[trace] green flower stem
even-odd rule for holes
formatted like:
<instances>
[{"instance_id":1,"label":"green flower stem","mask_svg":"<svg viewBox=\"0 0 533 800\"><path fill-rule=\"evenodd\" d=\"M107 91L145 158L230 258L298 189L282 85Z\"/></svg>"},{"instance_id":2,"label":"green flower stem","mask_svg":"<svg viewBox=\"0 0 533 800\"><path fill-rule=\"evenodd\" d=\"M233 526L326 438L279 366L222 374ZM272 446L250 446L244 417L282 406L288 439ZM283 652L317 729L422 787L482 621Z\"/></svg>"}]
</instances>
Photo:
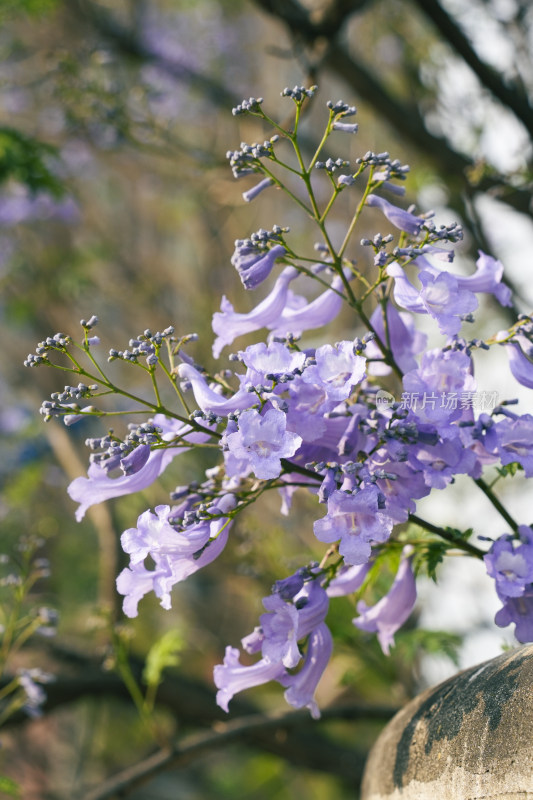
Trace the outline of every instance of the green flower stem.
<instances>
[{"instance_id":1,"label":"green flower stem","mask_svg":"<svg viewBox=\"0 0 533 800\"><path fill-rule=\"evenodd\" d=\"M374 171L374 167L370 166L369 177L362 197L358 205L342 244L339 250L339 257L343 256L353 232L364 207L367 197L373 189L378 187L383 182L374 182L372 179Z\"/></svg>"},{"instance_id":2,"label":"green flower stem","mask_svg":"<svg viewBox=\"0 0 533 800\"><path fill-rule=\"evenodd\" d=\"M465 540L462 540L453 535L449 530L433 524L421 518L414 514L409 514L409 520L427 531L435 534L454 545L457 548L463 550L476 558L483 559L485 552L479 548Z\"/></svg>"},{"instance_id":3,"label":"green flower stem","mask_svg":"<svg viewBox=\"0 0 533 800\"><path fill-rule=\"evenodd\" d=\"M492 491L491 487L482 479L473 479L476 484L486 496L495 508L515 533L518 531L518 524Z\"/></svg>"}]
</instances>

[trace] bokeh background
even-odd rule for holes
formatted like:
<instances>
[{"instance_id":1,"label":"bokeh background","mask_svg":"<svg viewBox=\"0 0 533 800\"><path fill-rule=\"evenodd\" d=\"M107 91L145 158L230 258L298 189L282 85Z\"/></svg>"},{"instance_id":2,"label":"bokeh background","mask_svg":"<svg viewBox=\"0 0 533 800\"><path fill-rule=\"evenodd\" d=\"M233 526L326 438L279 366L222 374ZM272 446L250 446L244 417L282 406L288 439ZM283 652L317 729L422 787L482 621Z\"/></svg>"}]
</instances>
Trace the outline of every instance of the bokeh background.
<instances>
[{"instance_id":1,"label":"bokeh background","mask_svg":"<svg viewBox=\"0 0 533 800\"><path fill-rule=\"evenodd\" d=\"M102 351L120 348L145 328L200 334L193 357L212 368L210 321L224 292L244 312L258 301L244 292L230 263L234 240L279 223L305 242L312 235L305 222L273 192L248 206L241 195L254 181L233 181L225 151L272 135L257 122L230 114L242 97L261 96L274 117L283 118L291 103L278 97L284 86L319 84L319 93L304 128L310 149L320 135L327 98L357 104L360 132L334 154L353 159L367 150L387 151L412 167L405 198L422 212L434 207L438 222L461 221L466 232L455 263L467 270L479 248L504 261L519 311L530 311L533 238L531 203L533 108L533 9L527 0L101 0L0 0L0 213L1 457L0 550L13 553L21 536L38 536L51 573L34 586L30 603L55 607L61 617L55 639L33 639L8 668L42 666L57 676L41 719L5 723L0 754L0 773L17 781L26 800L82 798L111 776L145 759L158 746L112 668L110 630L119 624L135 665L140 665L154 638L171 629L182 639L180 661L161 688L155 714L159 731L171 740L201 733L225 716L215 707L211 668L221 660L225 644L234 644L253 628L271 583L319 552L312 534L313 509L297 496L295 516L280 518L277 499L256 506L234 526L233 544L216 563L173 591L173 610L165 613L151 597L142 601L140 618L125 625L113 583L122 563L118 539L144 509L166 501L169 491L206 467L197 454L182 455L154 488L93 508L79 525L65 487L86 469L85 439L101 431L97 423L84 423L67 431L57 422L42 423L39 404L65 382L59 372L21 366L38 341L58 331L78 335L80 319L98 314ZM355 797L365 754L388 715L424 685L500 651L512 638L490 622L498 603L483 570L467 561L442 569L440 586L422 585L419 611L387 660L373 639L353 629L349 599L332 608L337 651L319 690L322 707L342 705L350 711L288 729L255 733L129 789L133 800L248 798L329 800ZM501 525L481 499L460 483L449 494L421 505L427 517L445 525L475 526L478 533L502 534ZM267 686L235 702L235 716L283 708L281 693ZM476 329L481 337L511 324L508 313L487 300ZM527 516L527 499L519 480L503 490L512 512ZM497 363L479 367L480 388L504 392ZM343 315L337 324L341 335L359 332L353 320ZM116 380L138 381L135 370L115 369ZM339 236L349 213L348 206L338 216ZM365 259L356 246L351 257Z\"/></svg>"}]
</instances>

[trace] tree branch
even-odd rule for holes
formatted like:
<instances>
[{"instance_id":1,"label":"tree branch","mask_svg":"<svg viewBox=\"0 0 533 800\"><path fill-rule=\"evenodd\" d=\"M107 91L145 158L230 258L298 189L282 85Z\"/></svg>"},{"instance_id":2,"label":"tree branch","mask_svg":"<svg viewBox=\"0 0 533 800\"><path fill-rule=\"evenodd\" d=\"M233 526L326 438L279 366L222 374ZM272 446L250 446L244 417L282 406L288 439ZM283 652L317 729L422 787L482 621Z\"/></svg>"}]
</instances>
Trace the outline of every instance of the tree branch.
<instances>
[{"instance_id":1,"label":"tree branch","mask_svg":"<svg viewBox=\"0 0 533 800\"><path fill-rule=\"evenodd\" d=\"M525 126L529 134L533 137L533 110L529 104L527 96L517 88L503 82L498 72L479 58L468 39L455 21L441 6L437 0L412 0L419 8L435 25L439 33L474 72L480 81L496 98L513 111L516 116Z\"/></svg>"},{"instance_id":2,"label":"tree branch","mask_svg":"<svg viewBox=\"0 0 533 800\"><path fill-rule=\"evenodd\" d=\"M415 104L397 100L365 65L351 56L338 37L330 40L328 49L323 58L322 64L344 80L355 92L378 112L385 121L425 155L438 171L446 175L448 184L455 183L461 191L467 188L468 192L486 192L522 213L529 214L531 205L531 192L524 189L507 184L502 176L484 176L473 187L468 181L468 171L475 167L472 160L454 150L443 137L435 136L426 129L423 117ZM295 40L311 46L322 36L322 29L314 24L308 11L296 0L254 0L259 7L285 24Z\"/></svg>"},{"instance_id":3,"label":"tree branch","mask_svg":"<svg viewBox=\"0 0 533 800\"><path fill-rule=\"evenodd\" d=\"M206 752L205 737L214 737L213 731L200 735L197 728L204 726L224 731L229 723L230 731L251 720L245 736L246 745L275 755L298 767L330 773L334 772L340 779L353 786L361 780L366 755L329 738L319 727L327 720L374 720L380 722L388 721L398 709L388 706L367 706L363 704L349 704L324 710L322 718L318 723L311 721L308 710L267 717L265 726L258 723L266 718L255 705L239 697L232 700L232 713L230 717L216 705L213 689L182 675L169 673L159 688L156 700L158 706L175 715L181 726L194 726L196 733L175 748L149 757L156 765L172 752L181 758L183 748L193 747L184 757L187 763ZM42 708L44 714L82 699L114 696L131 704L131 699L121 679L114 673L102 670L95 660L55 644L46 648L58 659L75 670L74 678L60 673L55 681L46 685L47 698ZM26 715L20 712L7 721L6 726L28 722ZM143 664L139 661L133 661L133 672L140 679ZM235 732L220 744L240 740L241 734Z\"/></svg>"}]
</instances>

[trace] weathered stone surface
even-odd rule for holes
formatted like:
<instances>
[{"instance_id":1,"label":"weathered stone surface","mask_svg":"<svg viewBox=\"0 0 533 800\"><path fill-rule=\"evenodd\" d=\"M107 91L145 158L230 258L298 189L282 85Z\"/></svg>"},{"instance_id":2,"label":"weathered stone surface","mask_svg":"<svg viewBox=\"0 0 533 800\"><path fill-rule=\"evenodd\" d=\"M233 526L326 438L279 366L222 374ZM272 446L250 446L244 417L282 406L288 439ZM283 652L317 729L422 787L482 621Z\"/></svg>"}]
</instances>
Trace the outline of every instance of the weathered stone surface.
<instances>
[{"instance_id":1,"label":"weathered stone surface","mask_svg":"<svg viewBox=\"0 0 533 800\"><path fill-rule=\"evenodd\" d=\"M533 645L526 645L462 672L441 684L422 693L397 714L385 728L371 751L366 767L362 788L362 800L497 800L533 800Z\"/></svg>"}]
</instances>

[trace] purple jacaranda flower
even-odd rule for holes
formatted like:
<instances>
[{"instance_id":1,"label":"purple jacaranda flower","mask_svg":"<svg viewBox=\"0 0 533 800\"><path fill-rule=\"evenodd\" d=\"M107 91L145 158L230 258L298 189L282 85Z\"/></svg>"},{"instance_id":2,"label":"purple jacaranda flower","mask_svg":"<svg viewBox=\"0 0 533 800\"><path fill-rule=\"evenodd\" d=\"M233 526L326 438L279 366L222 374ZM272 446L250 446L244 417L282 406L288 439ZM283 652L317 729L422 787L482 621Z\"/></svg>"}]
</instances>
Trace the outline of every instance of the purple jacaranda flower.
<instances>
[{"instance_id":1,"label":"purple jacaranda flower","mask_svg":"<svg viewBox=\"0 0 533 800\"><path fill-rule=\"evenodd\" d=\"M514 419L506 418L497 423L490 428L491 442L497 441L495 451L504 465L516 462L521 464L527 478L533 477L533 416L529 414L524 414ZM488 437L485 438L488 446Z\"/></svg>"},{"instance_id":2,"label":"purple jacaranda flower","mask_svg":"<svg viewBox=\"0 0 533 800\"><path fill-rule=\"evenodd\" d=\"M385 199L373 194L369 194L366 200L367 205L379 208L391 224L400 230L415 235L419 233L425 220L400 208L395 206Z\"/></svg>"},{"instance_id":3,"label":"purple jacaranda flower","mask_svg":"<svg viewBox=\"0 0 533 800\"><path fill-rule=\"evenodd\" d=\"M394 634L403 625L410 615L414 607L417 597L415 580L411 565L411 561L408 556L412 548L404 548L403 558L392 586L388 593L374 607L368 607L364 601L358 601L357 610L360 616L353 619L353 624L362 630L376 633L384 654L389 655L390 648L394 643Z\"/></svg>"},{"instance_id":4,"label":"purple jacaranda flower","mask_svg":"<svg viewBox=\"0 0 533 800\"><path fill-rule=\"evenodd\" d=\"M286 416L282 411L272 408L262 415L254 409L242 412L238 419L238 431L225 436L225 442L230 452L237 458L247 460L257 478L264 479L270 479L279 476L281 469L281 459L293 456L301 445L302 439L298 435L286 430Z\"/></svg>"},{"instance_id":5,"label":"purple jacaranda flower","mask_svg":"<svg viewBox=\"0 0 533 800\"><path fill-rule=\"evenodd\" d=\"M280 244L275 245L270 249L266 250L258 247L248 240L236 240L235 245L235 250L231 259L231 263L236 269L240 277L243 284L246 289L254 289L262 283L270 274L277 259L285 255L286 249Z\"/></svg>"},{"instance_id":6,"label":"purple jacaranda flower","mask_svg":"<svg viewBox=\"0 0 533 800\"><path fill-rule=\"evenodd\" d=\"M428 314L435 319L439 327L440 332L447 335L455 335L459 330L462 323L461 317L470 313L477 308L478 300L472 292L459 288L456 277L446 272L440 272L435 275L425 270L418 274L422 287L419 293L408 280L402 268L396 262L389 265L387 269L388 274L395 279L394 292L394 298L401 307L414 313Z\"/></svg>"},{"instance_id":7,"label":"purple jacaranda flower","mask_svg":"<svg viewBox=\"0 0 533 800\"><path fill-rule=\"evenodd\" d=\"M533 642L533 583L527 586L523 594L519 597L507 597L502 608L495 614L495 623L500 627L505 627L512 623L515 623L515 635L518 641L522 643Z\"/></svg>"},{"instance_id":8,"label":"purple jacaranda flower","mask_svg":"<svg viewBox=\"0 0 533 800\"><path fill-rule=\"evenodd\" d=\"M346 494L341 491L333 492L328 501L328 512L325 517L316 521L313 528L316 537L322 542L331 543L340 540L339 552L348 564L364 564L369 560L371 553L371 542L383 542L387 540L392 530L393 524L392 520L378 509L379 491L374 485L369 485L356 494Z\"/></svg>"},{"instance_id":9,"label":"purple jacaranda flower","mask_svg":"<svg viewBox=\"0 0 533 800\"><path fill-rule=\"evenodd\" d=\"M147 594L153 591L160 600L161 607L167 610L171 608L171 600L170 591L174 583L171 566L167 557L156 559L155 569L148 570L142 562L131 565L123 570L117 577L116 586L118 593L124 595L123 606L124 614L130 618L136 617L138 613L138 602Z\"/></svg>"},{"instance_id":10,"label":"purple jacaranda flower","mask_svg":"<svg viewBox=\"0 0 533 800\"><path fill-rule=\"evenodd\" d=\"M194 367L190 364L183 363L178 366L178 373L181 379L190 383L194 394L195 399L199 407L204 413L209 412L224 416L236 411L249 408L253 401L250 394L244 387L240 387L238 391L230 397L223 396L208 385L204 376Z\"/></svg>"},{"instance_id":11,"label":"purple jacaranda flower","mask_svg":"<svg viewBox=\"0 0 533 800\"><path fill-rule=\"evenodd\" d=\"M366 564L350 566L343 566L329 584L326 589L328 597L339 597L354 593L362 587L372 563L368 561Z\"/></svg>"},{"instance_id":12,"label":"purple jacaranda flower","mask_svg":"<svg viewBox=\"0 0 533 800\"><path fill-rule=\"evenodd\" d=\"M328 324L339 315L344 301L343 293L344 284L339 275L332 280L331 287L308 304L301 297L291 305L287 303L279 317L266 325L271 329L273 335L284 335L288 332L299 335L307 330L312 330ZM345 276L349 279L354 276L346 269Z\"/></svg>"},{"instance_id":13,"label":"purple jacaranda flower","mask_svg":"<svg viewBox=\"0 0 533 800\"><path fill-rule=\"evenodd\" d=\"M300 568L295 573L284 579L277 580L272 587L272 594L278 594L284 600L291 600L302 590L304 583L304 579L307 572L306 568Z\"/></svg>"},{"instance_id":14,"label":"purple jacaranda flower","mask_svg":"<svg viewBox=\"0 0 533 800\"><path fill-rule=\"evenodd\" d=\"M385 331L383 310L381 306L377 306L370 319L371 324L378 337L385 346L389 345L395 362L403 373L407 372L418 367L415 357L426 348L427 336L416 330L412 316L404 312L400 312L389 302L386 307L387 331ZM382 361L383 354L376 342L372 340L366 346L365 353L368 359L381 359L378 363L374 361L368 364L368 372L374 375L390 374L391 368Z\"/></svg>"},{"instance_id":15,"label":"purple jacaranda flower","mask_svg":"<svg viewBox=\"0 0 533 800\"><path fill-rule=\"evenodd\" d=\"M263 659L250 666L245 666L240 663L240 653L238 649L228 646L226 650L223 664L214 666L214 681L218 690L216 698L216 702L224 711L228 712L228 705L235 694L246 689L266 683L272 680L281 680L287 673L281 662L273 662Z\"/></svg>"},{"instance_id":16,"label":"purple jacaranda flower","mask_svg":"<svg viewBox=\"0 0 533 800\"><path fill-rule=\"evenodd\" d=\"M427 486L436 489L443 489L453 481L455 474L467 474L472 475L476 471L475 477L479 477L477 473L477 460L476 455L472 450L465 448L461 438L457 437L448 437L432 445L417 445L410 448L409 463L414 467L422 472Z\"/></svg>"},{"instance_id":17,"label":"purple jacaranda flower","mask_svg":"<svg viewBox=\"0 0 533 800\"><path fill-rule=\"evenodd\" d=\"M282 678L280 682L287 688L284 694L286 701L295 708L309 708L312 717L317 720L320 716L320 712L314 697L316 688L331 656L333 644L331 633L325 623L322 623L310 634L303 666L296 674Z\"/></svg>"},{"instance_id":18,"label":"purple jacaranda flower","mask_svg":"<svg viewBox=\"0 0 533 800\"><path fill-rule=\"evenodd\" d=\"M55 676L38 668L28 669L21 668L17 670L17 678L18 684L25 694L25 701L22 709L30 718L36 718L42 715L42 707L46 700L46 693L42 685L51 682L55 680Z\"/></svg>"},{"instance_id":19,"label":"purple jacaranda flower","mask_svg":"<svg viewBox=\"0 0 533 800\"><path fill-rule=\"evenodd\" d=\"M185 450L183 441L192 444L204 442L208 439L208 434L196 432L188 425L157 414L152 421L162 432L162 438L170 442L179 437L181 446L153 449L144 466L132 474L112 478L105 468L96 463L90 464L87 477L80 477L71 482L67 491L72 499L80 504L76 512L76 520L80 521L89 507L109 499L133 493L145 489L154 482L178 453Z\"/></svg>"},{"instance_id":20,"label":"purple jacaranda flower","mask_svg":"<svg viewBox=\"0 0 533 800\"><path fill-rule=\"evenodd\" d=\"M252 384L260 382L269 374L278 375L292 374L297 370L302 370L306 357L305 353L291 349L279 342L272 342L268 344L261 342L250 346L238 353L241 360L251 373L247 377Z\"/></svg>"},{"instance_id":21,"label":"purple jacaranda flower","mask_svg":"<svg viewBox=\"0 0 533 800\"><path fill-rule=\"evenodd\" d=\"M472 359L462 351L433 349L426 352L422 355L420 367L407 373L403 378L404 393L409 397L409 408L421 421L436 424L441 426L466 417L469 413L472 418L472 407L463 407L462 399L471 395L476 390L476 383L472 375Z\"/></svg>"},{"instance_id":22,"label":"purple jacaranda flower","mask_svg":"<svg viewBox=\"0 0 533 800\"><path fill-rule=\"evenodd\" d=\"M350 341L341 341L334 346L327 344L318 348L315 353L316 364L305 369L302 378L303 382L317 385L322 388L330 400L340 401L348 398L354 386L364 378L365 374L366 359L362 356L355 354L354 343Z\"/></svg>"},{"instance_id":23,"label":"purple jacaranda flower","mask_svg":"<svg viewBox=\"0 0 533 800\"><path fill-rule=\"evenodd\" d=\"M388 454L386 448L381 448L372 455L370 463L373 473L379 475L385 474L378 479L376 485L385 497L387 513L395 522L407 522L408 514L416 511L416 500L426 496L430 493L430 489L425 480L423 472L405 461L392 461L388 459Z\"/></svg>"},{"instance_id":24,"label":"purple jacaranda flower","mask_svg":"<svg viewBox=\"0 0 533 800\"><path fill-rule=\"evenodd\" d=\"M140 444L126 456L120 460L120 466L125 476L133 475L138 472L146 463L150 455L151 449L149 444Z\"/></svg>"},{"instance_id":25,"label":"purple jacaranda flower","mask_svg":"<svg viewBox=\"0 0 533 800\"><path fill-rule=\"evenodd\" d=\"M476 272L470 276L453 275L457 282L458 287L476 293L488 293L494 295L501 305L508 306L512 304L511 297L511 289L501 282L504 268L501 262L479 250L479 259L476 262ZM423 256L419 256L413 262L421 269L427 271L436 276L441 273Z\"/></svg>"},{"instance_id":26,"label":"purple jacaranda flower","mask_svg":"<svg viewBox=\"0 0 533 800\"><path fill-rule=\"evenodd\" d=\"M489 553L484 556L484 560L488 573L495 581L498 595L502 601L509 597L519 597L523 595L526 585L533 583L533 540L531 528L521 525L518 530L522 534L527 533L526 543L518 544L507 534L493 543Z\"/></svg>"},{"instance_id":27,"label":"purple jacaranda flower","mask_svg":"<svg viewBox=\"0 0 533 800\"><path fill-rule=\"evenodd\" d=\"M336 121L333 125L333 131L339 131L348 133L353 134L357 133L359 127L357 123L347 123Z\"/></svg>"},{"instance_id":28,"label":"purple jacaranda flower","mask_svg":"<svg viewBox=\"0 0 533 800\"><path fill-rule=\"evenodd\" d=\"M229 345L238 337L247 333L253 332L272 325L276 325L286 304L289 283L297 277L299 273L294 267L287 267L280 274L272 290L266 298L249 313L237 313L224 295L221 302L221 311L214 314L212 324L213 331L217 334L213 347L213 355L217 359L224 346Z\"/></svg>"},{"instance_id":29,"label":"purple jacaranda flower","mask_svg":"<svg viewBox=\"0 0 533 800\"><path fill-rule=\"evenodd\" d=\"M123 606L126 616L136 616L138 600L152 589L161 600L161 604L166 610L171 607L170 591L173 586L216 559L226 545L230 524L225 515L235 507L235 497L229 494L218 499L209 509L212 514L221 514L213 519L205 520L179 531L169 523L169 516L173 513L169 506L157 506L153 515L149 510L140 515L136 528L127 529L121 536L122 549L130 555L130 566L122 571L117 578L117 591L125 596ZM149 555L155 563L155 570L146 570L143 562Z\"/></svg>"},{"instance_id":30,"label":"purple jacaranda flower","mask_svg":"<svg viewBox=\"0 0 533 800\"><path fill-rule=\"evenodd\" d=\"M273 178L265 178L252 188L242 194L243 198L246 202L250 202L254 199L263 191L270 186L274 184Z\"/></svg>"},{"instance_id":31,"label":"purple jacaranda flower","mask_svg":"<svg viewBox=\"0 0 533 800\"><path fill-rule=\"evenodd\" d=\"M520 384L529 388L533 389L533 375L532 344L525 336L518 334L507 346L507 350L509 361L509 365L512 375Z\"/></svg>"},{"instance_id":32,"label":"purple jacaranda flower","mask_svg":"<svg viewBox=\"0 0 533 800\"><path fill-rule=\"evenodd\" d=\"M284 601L277 593L263 599L263 604L269 613L261 615L260 623L263 633L262 648L262 656L269 661L281 662L287 668L295 667L300 660L301 656L298 646L298 611L292 603Z\"/></svg>"}]
</instances>

